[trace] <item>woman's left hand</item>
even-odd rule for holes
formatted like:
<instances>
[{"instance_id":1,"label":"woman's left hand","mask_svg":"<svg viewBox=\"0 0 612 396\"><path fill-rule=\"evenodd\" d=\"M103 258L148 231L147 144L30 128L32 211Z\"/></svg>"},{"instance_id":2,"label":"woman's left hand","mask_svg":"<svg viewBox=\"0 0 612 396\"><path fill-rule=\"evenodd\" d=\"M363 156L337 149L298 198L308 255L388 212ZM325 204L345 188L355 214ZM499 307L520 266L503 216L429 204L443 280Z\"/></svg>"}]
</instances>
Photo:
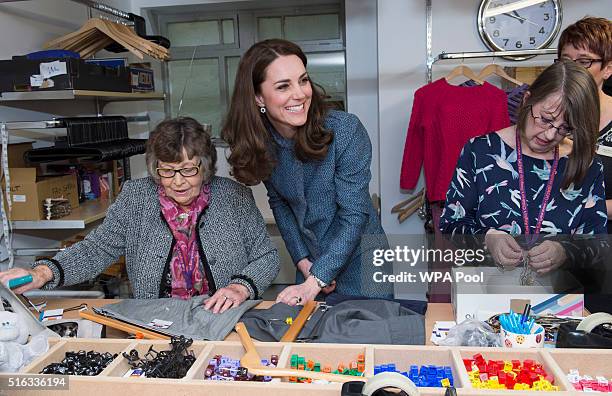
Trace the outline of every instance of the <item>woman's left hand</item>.
<instances>
[{"instance_id":1,"label":"woman's left hand","mask_svg":"<svg viewBox=\"0 0 612 396\"><path fill-rule=\"evenodd\" d=\"M321 290L314 278L310 276L302 283L298 285L293 285L288 287L281 291L277 297L276 302L281 302L292 306L297 305L301 305L308 301L314 300L315 298Z\"/></svg>"},{"instance_id":2,"label":"woman's left hand","mask_svg":"<svg viewBox=\"0 0 612 396\"><path fill-rule=\"evenodd\" d=\"M204 305L204 309L208 310L212 310L213 313L222 313L233 307L237 307L243 302L248 299L250 294L248 290L245 286L238 284L232 284L217 290L214 295L205 301Z\"/></svg>"},{"instance_id":3,"label":"woman's left hand","mask_svg":"<svg viewBox=\"0 0 612 396\"><path fill-rule=\"evenodd\" d=\"M528 251L529 263L532 268L539 274L544 274L553 270L561 266L566 261L567 257L563 246L558 242L548 240L534 247Z\"/></svg>"}]
</instances>

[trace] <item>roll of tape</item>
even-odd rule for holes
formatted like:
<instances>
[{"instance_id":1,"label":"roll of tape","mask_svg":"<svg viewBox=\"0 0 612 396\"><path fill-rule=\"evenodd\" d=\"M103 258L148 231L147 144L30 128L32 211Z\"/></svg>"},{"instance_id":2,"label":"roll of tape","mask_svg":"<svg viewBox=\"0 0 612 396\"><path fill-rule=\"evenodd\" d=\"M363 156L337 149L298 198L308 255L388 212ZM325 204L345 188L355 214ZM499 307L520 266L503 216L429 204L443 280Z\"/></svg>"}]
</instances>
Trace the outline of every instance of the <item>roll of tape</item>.
<instances>
[{"instance_id":1,"label":"roll of tape","mask_svg":"<svg viewBox=\"0 0 612 396\"><path fill-rule=\"evenodd\" d=\"M371 396L378 390L390 387L396 388L402 390L409 396L419 396L420 394L418 389L412 381L406 377L396 372L384 372L376 375L367 381L362 391L363 396Z\"/></svg>"},{"instance_id":2,"label":"roll of tape","mask_svg":"<svg viewBox=\"0 0 612 396\"><path fill-rule=\"evenodd\" d=\"M612 315L602 312L598 312L600 313L595 313L590 315L583 319L577 327L576 330L580 331L584 331L589 333L595 328L600 325L608 323L612 324Z\"/></svg>"}]
</instances>

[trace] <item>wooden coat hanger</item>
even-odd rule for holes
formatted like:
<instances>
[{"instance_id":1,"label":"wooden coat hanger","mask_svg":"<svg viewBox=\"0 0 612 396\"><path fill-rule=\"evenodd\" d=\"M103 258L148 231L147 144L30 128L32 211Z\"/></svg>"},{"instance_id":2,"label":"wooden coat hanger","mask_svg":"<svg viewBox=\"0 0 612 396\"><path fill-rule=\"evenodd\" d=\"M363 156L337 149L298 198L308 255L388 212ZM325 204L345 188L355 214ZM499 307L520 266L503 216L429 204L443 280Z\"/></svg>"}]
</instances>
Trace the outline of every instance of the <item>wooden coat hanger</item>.
<instances>
[{"instance_id":1,"label":"wooden coat hanger","mask_svg":"<svg viewBox=\"0 0 612 396\"><path fill-rule=\"evenodd\" d=\"M424 192L424 188L423 187L420 191L406 199L402 201L397 204L391 209L391 213L397 213L401 212L406 209L407 205L408 205L415 200L421 197Z\"/></svg>"},{"instance_id":2,"label":"wooden coat hanger","mask_svg":"<svg viewBox=\"0 0 612 396\"><path fill-rule=\"evenodd\" d=\"M478 79L483 80L492 75L496 75L506 80L519 86L525 84L522 82L514 78L507 74L505 70L500 66L494 63L493 63L484 67L479 73L477 77Z\"/></svg>"},{"instance_id":3,"label":"wooden coat hanger","mask_svg":"<svg viewBox=\"0 0 612 396\"><path fill-rule=\"evenodd\" d=\"M81 28L74 32L50 41L43 46L46 48L60 48L79 52L82 58L86 58L92 56L98 51L103 49L113 42L118 43L141 59L147 54L159 60L169 60L169 50L155 43L149 41L139 36L130 28L122 24L98 18L91 18Z\"/></svg>"},{"instance_id":4,"label":"wooden coat hanger","mask_svg":"<svg viewBox=\"0 0 612 396\"><path fill-rule=\"evenodd\" d=\"M459 76L463 76L477 83L482 85L484 82L476 75L472 69L467 66L462 64L456 67L448 74L444 78L449 82Z\"/></svg>"},{"instance_id":5,"label":"wooden coat hanger","mask_svg":"<svg viewBox=\"0 0 612 396\"><path fill-rule=\"evenodd\" d=\"M424 203L426 198L425 197L425 193L422 193L420 196L407 207L401 211L398 215L398 220L400 224L404 222L407 218L414 214Z\"/></svg>"}]
</instances>

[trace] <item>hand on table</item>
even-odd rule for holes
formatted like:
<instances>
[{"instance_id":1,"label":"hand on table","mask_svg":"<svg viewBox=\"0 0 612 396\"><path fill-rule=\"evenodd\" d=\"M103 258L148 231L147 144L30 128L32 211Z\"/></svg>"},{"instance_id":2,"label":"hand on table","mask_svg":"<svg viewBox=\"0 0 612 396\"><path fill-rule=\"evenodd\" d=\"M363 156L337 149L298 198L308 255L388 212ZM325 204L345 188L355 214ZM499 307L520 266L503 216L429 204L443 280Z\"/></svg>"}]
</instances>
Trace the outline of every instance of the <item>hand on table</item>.
<instances>
[{"instance_id":1,"label":"hand on table","mask_svg":"<svg viewBox=\"0 0 612 396\"><path fill-rule=\"evenodd\" d=\"M523 257L523 250L512 236L505 232L492 229L485 234L485 243L495 262L503 267L516 267L521 261Z\"/></svg>"},{"instance_id":2,"label":"hand on table","mask_svg":"<svg viewBox=\"0 0 612 396\"><path fill-rule=\"evenodd\" d=\"M289 286L279 293L275 302L281 302L291 306L302 305L308 301L314 300L315 298L321 290L316 281L311 275L306 280L306 281L298 285Z\"/></svg>"},{"instance_id":3,"label":"hand on table","mask_svg":"<svg viewBox=\"0 0 612 396\"><path fill-rule=\"evenodd\" d=\"M559 242L547 240L529 250L528 252L529 264L538 274L544 274L553 270L561 266L566 261L567 257L564 248Z\"/></svg>"},{"instance_id":4,"label":"hand on table","mask_svg":"<svg viewBox=\"0 0 612 396\"><path fill-rule=\"evenodd\" d=\"M44 286L45 284L53 279L53 273L46 265L39 265L33 269L13 268L4 272L0 272L0 281L8 287L9 280L29 275L32 275L33 281L11 290L16 294L21 294L29 290L38 289Z\"/></svg>"},{"instance_id":5,"label":"hand on table","mask_svg":"<svg viewBox=\"0 0 612 396\"><path fill-rule=\"evenodd\" d=\"M248 299L250 294L248 290L245 286L238 284L231 284L227 286L219 289L208 299L204 303L204 309L210 310L214 313L223 313L231 308L236 307Z\"/></svg>"}]
</instances>

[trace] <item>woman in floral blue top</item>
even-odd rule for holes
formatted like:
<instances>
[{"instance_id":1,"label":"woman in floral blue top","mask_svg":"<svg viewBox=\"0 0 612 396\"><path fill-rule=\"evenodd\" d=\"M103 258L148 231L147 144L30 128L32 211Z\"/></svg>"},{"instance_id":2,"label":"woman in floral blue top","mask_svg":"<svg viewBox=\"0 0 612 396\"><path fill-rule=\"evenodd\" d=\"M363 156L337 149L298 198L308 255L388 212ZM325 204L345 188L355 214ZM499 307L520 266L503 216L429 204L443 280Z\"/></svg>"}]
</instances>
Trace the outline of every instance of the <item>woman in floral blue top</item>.
<instances>
[{"instance_id":1,"label":"woman in floral blue top","mask_svg":"<svg viewBox=\"0 0 612 396\"><path fill-rule=\"evenodd\" d=\"M540 233L554 235L605 234L607 220L602 165L594 156L598 132L599 106L596 84L585 69L571 62L560 61L545 69L527 91L516 125L471 140L464 147L458 162L456 171L447 194L445 208L440 219L440 228L443 233L462 234L485 234L485 242L494 260L500 265L514 267L527 258L532 269L542 274L560 266L568 258L561 243L550 240L530 245L524 250L514 237L523 234L529 242Z\"/></svg>"}]
</instances>

